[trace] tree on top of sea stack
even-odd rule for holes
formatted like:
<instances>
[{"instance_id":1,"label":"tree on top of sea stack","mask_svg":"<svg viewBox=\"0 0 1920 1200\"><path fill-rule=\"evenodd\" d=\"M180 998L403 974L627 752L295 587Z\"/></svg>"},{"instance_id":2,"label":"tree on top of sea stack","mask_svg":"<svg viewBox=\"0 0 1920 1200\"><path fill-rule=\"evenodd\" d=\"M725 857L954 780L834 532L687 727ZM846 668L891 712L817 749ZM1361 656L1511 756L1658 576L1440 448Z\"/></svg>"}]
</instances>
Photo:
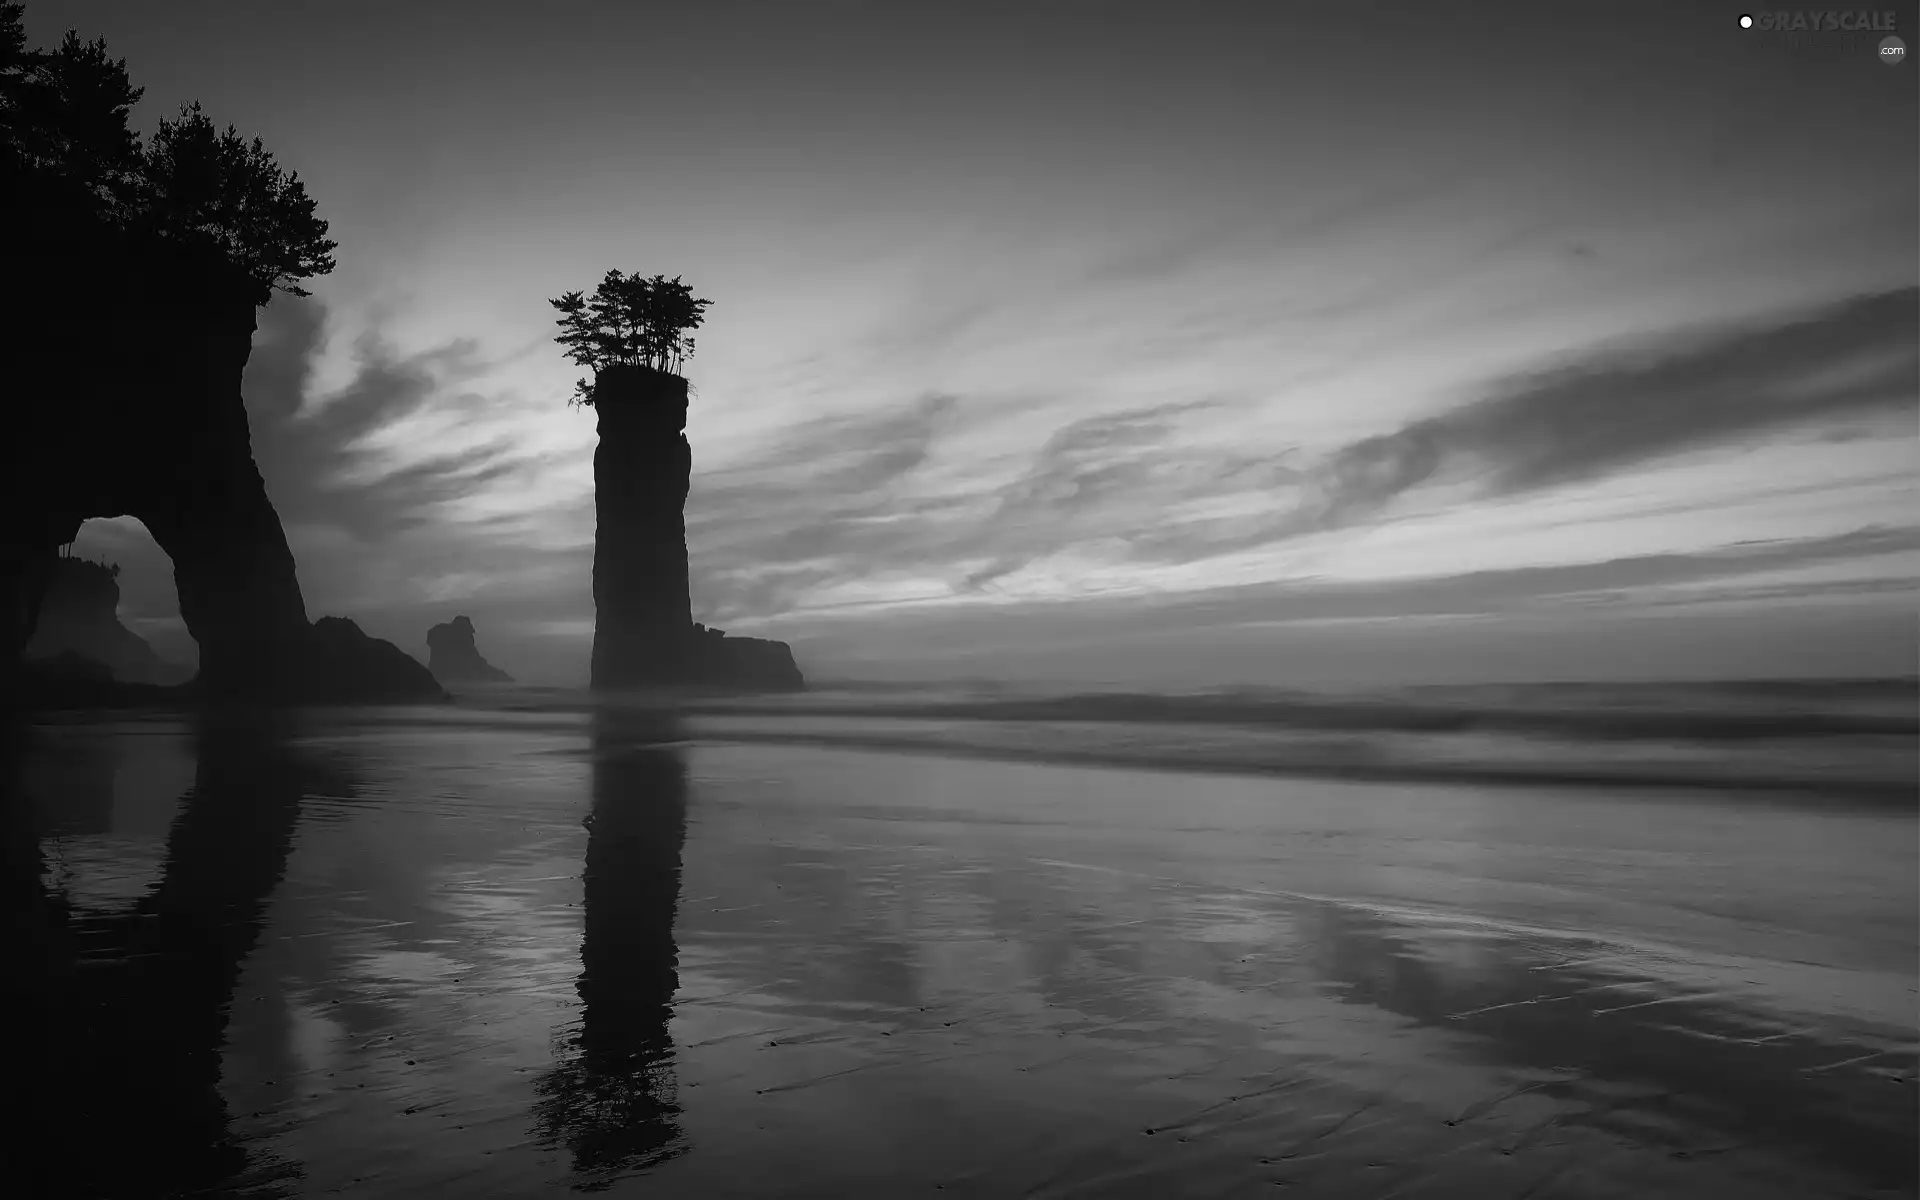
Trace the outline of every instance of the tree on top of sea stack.
<instances>
[{"instance_id":1,"label":"tree on top of sea stack","mask_svg":"<svg viewBox=\"0 0 1920 1200\"><path fill-rule=\"evenodd\" d=\"M556 321L563 331L553 339L567 348L568 358L597 372L615 366L641 367L676 375L695 348L691 332L701 324L710 300L696 299L679 278L627 276L610 269L590 297L576 289L548 302L562 314ZM584 378L578 381L571 402L591 406L594 402L592 385Z\"/></svg>"}]
</instances>

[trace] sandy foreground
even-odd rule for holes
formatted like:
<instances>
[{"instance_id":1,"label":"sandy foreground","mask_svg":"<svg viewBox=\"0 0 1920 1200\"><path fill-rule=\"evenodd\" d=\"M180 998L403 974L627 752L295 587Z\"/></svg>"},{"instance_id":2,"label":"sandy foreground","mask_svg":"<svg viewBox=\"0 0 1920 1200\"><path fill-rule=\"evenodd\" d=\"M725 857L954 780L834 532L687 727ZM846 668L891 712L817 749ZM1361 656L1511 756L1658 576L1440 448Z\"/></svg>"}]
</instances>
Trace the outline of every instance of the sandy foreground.
<instances>
[{"instance_id":1,"label":"sandy foreground","mask_svg":"<svg viewBox=\"0 0 1920 1200\"><path fill-rule=\"evenodd\" d=\"M1112 769L694 740L656 724L612 719L442 722L367 715L206 730L159 718L43 728L9 765L13 951L40 946L24 1016L41 1024L29 1073L45 1099L35 1130L48 1195L207 1189L223 1195L536 1196L572 1185L646 1196L1897 1197L1916 1191L1916 823L1912 812L1712 793L1340 782Z\"/></svg>"}]
</instances>

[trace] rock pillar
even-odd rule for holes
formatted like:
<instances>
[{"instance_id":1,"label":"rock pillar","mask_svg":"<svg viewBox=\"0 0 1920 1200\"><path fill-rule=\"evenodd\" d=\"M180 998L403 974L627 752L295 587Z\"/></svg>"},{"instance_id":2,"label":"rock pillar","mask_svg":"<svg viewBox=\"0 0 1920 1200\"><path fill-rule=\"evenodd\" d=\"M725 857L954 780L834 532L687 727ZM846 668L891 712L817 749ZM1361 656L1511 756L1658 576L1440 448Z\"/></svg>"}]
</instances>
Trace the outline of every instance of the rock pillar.
<instances>
[{"instance_id":1,"label":"rock pillar","mask_svg":"<svg viewBox=\"0 0 1920 1200\"><path fill-rule=\"evenodd\" d=\"M596 690L686 682L692 625L684 510L690 484L691 450L684 433L688 404L688 381L677 375L642 367L615 366L598 370L593 391L599 436L594 462L597 519L593 579L596 624L591 663L591 684Z\"/></svg>"}]
</instances>

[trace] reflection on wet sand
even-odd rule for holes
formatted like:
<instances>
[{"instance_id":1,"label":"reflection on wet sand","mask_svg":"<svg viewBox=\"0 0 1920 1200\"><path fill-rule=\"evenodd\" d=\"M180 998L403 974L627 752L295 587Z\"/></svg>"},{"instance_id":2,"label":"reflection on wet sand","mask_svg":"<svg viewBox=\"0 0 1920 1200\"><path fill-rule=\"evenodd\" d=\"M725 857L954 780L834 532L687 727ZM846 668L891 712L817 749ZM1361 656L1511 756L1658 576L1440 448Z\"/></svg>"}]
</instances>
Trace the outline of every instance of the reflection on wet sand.
<instances>
[{"instance_id":1,"label":"reflection on wet sand","mask_svg":"<svg viewBox=\"0 0 1920 1200\"><path fill-rule=\"evenodd\" d=\"M192 738L198 766L168 832L160 878L130 907L108 910L80 907L57 884L46 886L45 830L104 832L114 795L114 758L98 751L41 758L38 771L14 771L8 793L10 885L25 921L15 935L40 947L42 970L22 973L27 1043L23 1073L30 1125L27 1195L155 1195L240 1181L257 1187L299 1173L294 1163L253 1161L230 1134L228 1109L220 1091L221 1055L235 983L258 938L268 897L282 878L302 798L316 790L343 791L349 786L335 769L295 750L285 721L270 716L226 714L205 717ZM26 898L29 870L38 896Z\"/></svg>"},{"instance_id":2,"label":"reflection on wet sand","mask_svg":"<svg viewBox=\"0 0 1920 1200\"><path fill-rule=\"evenodd\" d=\"M674 925L687 823L688 785L672 719L608 708L594 714L591 737L591 807L585 822L588 833L582 877L584 918L577 989L581 1005L575 1028L563 1037L559 1064L536 1085L536 1132L543 1141L568 1147L579 1190L591 1190L682 1153L668 1024L678 980Z\"/></svg>"},{"instance_id":3,"label":"reflection on wet sand","mask_svg":"<svg viewBox=\"0 0 1920 1200\"><path fill-rule=\"evenodd\" d=\"M1256 1196L1449 1198L1913 1196L1916 1182L1913 815L1731 805L1684 796L1616 805L1604 797L1314 785L686 743L672 722L608 710L581 724L445 711L306 715L298 726L148 724L48 732L6 760L5 949L31 987L14 989L41 1195L549 1195L566 1188L648 1196Z\"/></svg>"},{"instance_id":4,"label":"reflection on wet sand","mask_svg":"<svg viewBox=\"0 0 1920 1200\"><path fill-rule=\"evenodd\" d=\"M1603 944L1561 939L1491 938L1480 931L1425 927L1349 906L1314 905L1316 963L1343 1001L1402 1015L1422 1027L1459 1029L1472 1040L1475 1058L1511 1071L1546 1107L1509 1148L1556 1138L1577 1126L1674 1161L1790 1148L1792 1156L1879 1189L1911 1193L1917 1178L1912 1152L1917 1121L1910 1045L1838 1042L1785 1013L1769 1013L1741 1005L1741 990L1677 985L1638 972L1635 957ZM1453 1127L1485 1113L1511 1096L1480 1100L1451 1119ZM1450 973L1445 969L1452 949L1469 949L1471 968Z\"/></svg>"},{"instance_id":5,"label":"reflection on wet sand","mask_svg":"<svg viewBox=\"0 0 1920 1200\"><path fill-rule=\"evenodd\" d=\"M1071 823L1056 796L1018 790L1003 814L935 783L977 777L965 767L820 755L817 788L794 761L750 751L728 755L737 777L712 782L697 807L696 843L727 850L691 856L680 930L682 1080L701 1100L687 1115L697 1148L725 1143L730 1156L695 1154L656 1176L664 1195L757 1194L741 1164L870 1191L940 1186L945 1194L1082 1196L1253 1195L1281 1185L1318 1197L1911 1195L1914 1187L1915 1069L1912 1034L1871 976L1747 958L1727 960L1455 913L1290 894L1254 848L1218 836L1233 808L1189 794L1164 833L1121 828L1118 774L1105 778L1116 819L1109 828ZM1250 862L1269 886L1234 886ZM1001 786L1044 775L1006 768ZM1510 836L1547 837L1545 820ZM1881 1021L1844 1016L1877 1005ZM1536 855L1517 842L1490 852Z\"/></svg>"}]
</instances>

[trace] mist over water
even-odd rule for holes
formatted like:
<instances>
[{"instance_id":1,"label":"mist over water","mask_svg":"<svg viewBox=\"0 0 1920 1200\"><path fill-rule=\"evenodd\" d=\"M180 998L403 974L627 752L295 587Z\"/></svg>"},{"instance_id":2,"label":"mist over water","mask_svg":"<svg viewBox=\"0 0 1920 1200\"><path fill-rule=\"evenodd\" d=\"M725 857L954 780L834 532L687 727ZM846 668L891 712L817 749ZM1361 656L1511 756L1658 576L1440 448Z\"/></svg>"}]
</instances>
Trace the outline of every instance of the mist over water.
<instances>
[{"instance_id":1,"label":"mist over water","mask_svg":"<svg viewBox=\"0 0 1920 1200\"><path fill-rule=\"evenodd\" d=\"M625 701L641 708L671 706L698 736L731 740L902 750L1139 767L1370 779L1730 788L1807 793L1836 801L1913 805L1920 784L1920 680L1887 678L1850 680L1742 680L1718 682L1470 684L1345 691L1236 687L1183 692L1138 692L985 681L937 684L828 682L799 695L739 698L629 694ZM592 703L585 694L557 689L497 689L468 695L463 703L514 712L573 711Z\"/></svg>"},{"instance_id":2,"label":"mist over water","mask_svg":"<svg viewBox=\"0 0 1920 1200\"><path fill-rule=\"evenodd\" d=\"M585 707L571 693L500 688L445 706L188 719L167 715L67 718L26 729L6 760L8 927L17 961L45 964L15 989L37 1195L546 1195L569 1188L638 1195L1255 1195L1290 1186L1307 1195L1900 1196L1914 1189L1920 881L1914 809L1870 788L1759 789L1734 783L1788 712L1836 762L1861 745L1913 741L1895 684L1350 696L1065 697L1022 693L829 691L782 700L644 699ZM1529 739L1623 769L1669 741L1719 756L1708 787L1463 783L1447 763L1514 765L1484 748L1491 737ZM1241 770L1231 753L1290 754L1331 732L1392 747L1463 737L1456 760L1400 748L1405 777L1337 779L1335 767ZM1146 745L1154 771L1046 761ZM887 751L795 741L864 738Z\"/></svg>"}]
</instances>

